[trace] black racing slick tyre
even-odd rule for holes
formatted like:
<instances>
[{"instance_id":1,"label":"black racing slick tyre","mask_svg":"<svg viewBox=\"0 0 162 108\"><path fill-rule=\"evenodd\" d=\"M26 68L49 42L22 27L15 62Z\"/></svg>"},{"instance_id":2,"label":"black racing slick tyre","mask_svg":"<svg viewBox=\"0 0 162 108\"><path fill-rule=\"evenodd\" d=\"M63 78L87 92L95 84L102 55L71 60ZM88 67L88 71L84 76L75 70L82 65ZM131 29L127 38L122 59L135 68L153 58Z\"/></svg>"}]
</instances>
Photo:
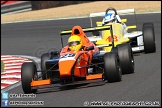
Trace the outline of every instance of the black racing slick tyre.
<instances>
[{"instance_id":1,"label":"black racing slick tyre","mask_svg":"<svg viewBox=\"0 0 162 108\"><path fill-rule=\"evenodd\" d=\"M152 53L156 52L156 48L155 39L154 27L153 23L144 23L143 25L143 29L142 30L143 34L144 48L144 52L147 53Z\"/></svg>"},{"instance_id":2,"label":"black racing slick tyre","mask_svg":"<svg viewBox=\"0 0 162 108\"><path fill-rule=\"evenodd\" d=\"M36 73L37 75L36 70L37 72L36 65L34 62L26 62L22 64L21 71L21 78L22 88L24 92L24 93L28 94L26 93L36 93L37 91L37 89L32 89L30 83L33 81L31 80L36 78L34 78L35 76Z\"/></svg>"},{"instance_id":3,"label":"black racing slick tyre","mask_svg":"<svg viewBox=\"0 0 162 108\"><path fill-rule=\"evenodd\" d=\"M110 53L105 53L104 58L104 70L105 80L106 80L111 83L112 82L118 82L122 80L122 71L120 65L119 58L116 52L108 52Z\"/></svg>"},{"instance_id":4,"label":"black racing slick tyre","mask_svg":"<svg viewBox=\"0 0 162 108\"><path fill-rule=\"evenodd\" d=\"M47 73L44 72L48 69L46 69L46 65L45 62L51 58L51 57L50 53L46 53L42 55L41 58L41 68L42 78L43 80L47 78Z\"/></svg>"},{"instance_id":5,"label":"black racing slick tyre","mask_svg":"<svg viewBox=\"0 0 162 108\"><path fill-rule=\"evenodd\" d=\"M125 43L123 44L117 45L118 53L119 57L122 70L122 74L127 74L134 73L134 58L131 46L129 43Z\"/></svg>"}]
</instances>

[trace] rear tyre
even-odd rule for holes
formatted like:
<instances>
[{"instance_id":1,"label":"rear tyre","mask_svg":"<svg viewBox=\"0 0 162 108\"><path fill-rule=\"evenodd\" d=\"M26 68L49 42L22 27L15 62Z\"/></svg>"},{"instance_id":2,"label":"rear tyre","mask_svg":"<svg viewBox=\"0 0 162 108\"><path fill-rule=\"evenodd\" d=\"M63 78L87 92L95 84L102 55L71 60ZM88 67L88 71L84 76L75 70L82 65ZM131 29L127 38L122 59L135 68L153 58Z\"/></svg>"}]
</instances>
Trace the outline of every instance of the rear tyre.
<instances>
[{"instance_id":1,"label":"rear tyre","mask_svg":"<svg viewBox=\"0 0 162 108\"><path fill-rule=\"evenodd\" d=\"M108 52L110 53L105 53L104 58L104 74L102 75L105 75L104 80L105 78L108 82L112 83L110 82L116 82L121 81L122 77L122 71L120 65L119 58L116 52Z\"/></svg>"},{"instance_id":2,"label":"rear tyre","mask_svg":"<svg viewBox=\"0 0 162 108\"><path fill-rule=\"evenodd\" d=\"M143 26L143 30L142 28L143 34L144 48L144 52L147 53L151 53L156 52L156 48L155 39L154 27L153 23L144 23Z\"/></svg>"},{"instance_id":3,"label":"rear tyre","mask_svg":"<svg viewBox=\"0 0 162 108\"><path fill-rule=\"evenodd\" d=\"M51 57L50 53L46 53L42 55L41 58L41 69L42 77L43 81L45 79L47 79L47 72L45 75L45 71L48 70L46 68L46 64L45 64L47 60L49 60Z\"/></svg>"},{"instance_id":4,"label":"rear tyre","mask_svg":"<svg viewBox=\"0 0 162 108\"><path fill-rule=\"evenodd\" d=\"M37 71L36 66L34 62L26 62L22 64L21 71L21 80L22 86L24 93L36 93L37 91L37 89L32 89L30 84L32 81L33 80L34 80L36 75L34 74L38 74L35 72Z\"/></svg>"},{"instance_id":5,"label":"rear tyre","mask_svg":"<svg viewBox=\"0 0 162 108\"><path fill-rule=\"evenodd\" d=\"M118 53L119 57L122 70L122 74L129 74L134 72L134 58L133 54L132 49L129 43L125 43L123 44L117 45Z\"/></svg>"}]
</instances>

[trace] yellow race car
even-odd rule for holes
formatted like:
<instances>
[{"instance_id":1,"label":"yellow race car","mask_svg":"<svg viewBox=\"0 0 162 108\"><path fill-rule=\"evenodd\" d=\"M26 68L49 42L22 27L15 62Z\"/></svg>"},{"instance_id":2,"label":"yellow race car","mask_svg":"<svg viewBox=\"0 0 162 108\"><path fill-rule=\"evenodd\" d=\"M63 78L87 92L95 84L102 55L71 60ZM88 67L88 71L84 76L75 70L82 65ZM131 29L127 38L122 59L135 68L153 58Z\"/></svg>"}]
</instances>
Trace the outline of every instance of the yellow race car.
<instances>
[{"instance_id":1,"label":"yellow race car","mask_svg":"<svg viewBox=\"0 0 162 108\"><path fill-rule=\"evenodd\" d=\"M144 22L142 31L136 31L128 32L128 30L137 28L137 26L136 25L128 26L125 24L127 21L127 19L121 19L119 16L119 14L131 13L135 13L135 10L133 9L122 10L116 11L116 9L111 7L107 9L106 12L95 13L91 13L90 15L91 27L92 25L92 17L102 16L104 15L103 21L98 22L97 20L96 24L97 26L112 25L114 39L112 40L111 35L110 30L106 30L99 32L98 31L92 32L93 36L88 38L93 42L100 48L100 52L106 53L104 52L110 52L112 48L112 41L113 41L114 42L114 46L125 43L130 43L130 44L132 47L132 51L135 52L139 52L143 51L146 53L151 53L156 52L155 36L154 31L154 27L153 23L145 23Z\"/></svg>"}]
</instances>

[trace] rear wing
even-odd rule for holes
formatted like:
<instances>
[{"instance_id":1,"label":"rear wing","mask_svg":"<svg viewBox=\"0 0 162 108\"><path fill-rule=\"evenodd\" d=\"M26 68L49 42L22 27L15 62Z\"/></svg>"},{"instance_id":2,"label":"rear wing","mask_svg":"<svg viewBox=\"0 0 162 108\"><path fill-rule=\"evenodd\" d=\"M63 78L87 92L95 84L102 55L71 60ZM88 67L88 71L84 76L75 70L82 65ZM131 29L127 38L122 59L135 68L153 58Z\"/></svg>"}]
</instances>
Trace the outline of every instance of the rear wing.
<instances>
[{"instance_id":1,"label":"rear wing","mask_svg":"<svg viewBox=\"0 0 162 108\"><path fill-rule=\"evenodd\" d=\"M106 26L94 27L82 28L83 32L88 32L97 31L108 30L112 30L112 26L110 25L104 25ZM60 30L60 35L67 35L72 33L72 30L62 30L61 32Z\"/></svg>"},{"instance_id":2,"label":"rear wing","mask_svg":"<svg viewBox=\"0 0 162 108\"><path fill-rule=\"evenodd\" d=\"M104 26L94 27L82 28L82 29L84 33L88 32L99 31L106 30L110 30L111 35L112 39L112 45L114 46L113 32L112 25L106 25ZM70 35L72 32L72 30L63 30L61 31L60 32L61 38L62 48L63 46L63 41L62 36L65 35Z\"/></svg>"},{"instance_id":3,"label":"rear wing","mask_svg":"<svg viewBox=\"0 0 162 108\"><path fill-rule=\"evenodd\" d=\"M123 10L118 10L116 11L118 15L131 14L136 14L135 11L135 9L127 9ZM96 13L90 13L89 15L91 26L92 27L93 26L92 23L92 17L96 17L103 16L104 17L106 13L107 12L98 12ZM109 13L113 13L115 12L111 12Z\"/></svg>"}]
</instances>

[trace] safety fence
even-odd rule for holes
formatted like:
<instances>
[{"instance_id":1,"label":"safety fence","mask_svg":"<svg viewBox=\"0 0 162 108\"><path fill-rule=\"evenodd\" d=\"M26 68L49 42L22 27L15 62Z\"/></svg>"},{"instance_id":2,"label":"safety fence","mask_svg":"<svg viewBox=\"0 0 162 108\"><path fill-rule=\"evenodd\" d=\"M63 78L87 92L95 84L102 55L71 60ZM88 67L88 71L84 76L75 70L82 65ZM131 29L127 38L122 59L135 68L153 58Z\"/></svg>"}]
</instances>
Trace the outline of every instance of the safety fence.
<instances>
[{"instance_id":1,"label":"safety fence","mask_svg":"<svg viewBox=\"0 0 162 108\"><path fill-rule=\"evenodd\" d=\"M31 1L17 1L19 2L15 2L10 4L1 5L1 15L9 14L22 12L27 11L31 11L32 9Z\"/></svg>"},{"instance_id":2,"label":"safety fence","mask_svg":"<svg viewBox=\"0 0 162 108\"><path fill-rule=\"evenodd\" d=\"M18 0L14 1L2 0L1 3L1 15L16 13L21 12L35 10L37 10L51 8L64 6L78 4L90 2L94 2L92 1L22 1Z\"/></svg>"}]
</instances>

